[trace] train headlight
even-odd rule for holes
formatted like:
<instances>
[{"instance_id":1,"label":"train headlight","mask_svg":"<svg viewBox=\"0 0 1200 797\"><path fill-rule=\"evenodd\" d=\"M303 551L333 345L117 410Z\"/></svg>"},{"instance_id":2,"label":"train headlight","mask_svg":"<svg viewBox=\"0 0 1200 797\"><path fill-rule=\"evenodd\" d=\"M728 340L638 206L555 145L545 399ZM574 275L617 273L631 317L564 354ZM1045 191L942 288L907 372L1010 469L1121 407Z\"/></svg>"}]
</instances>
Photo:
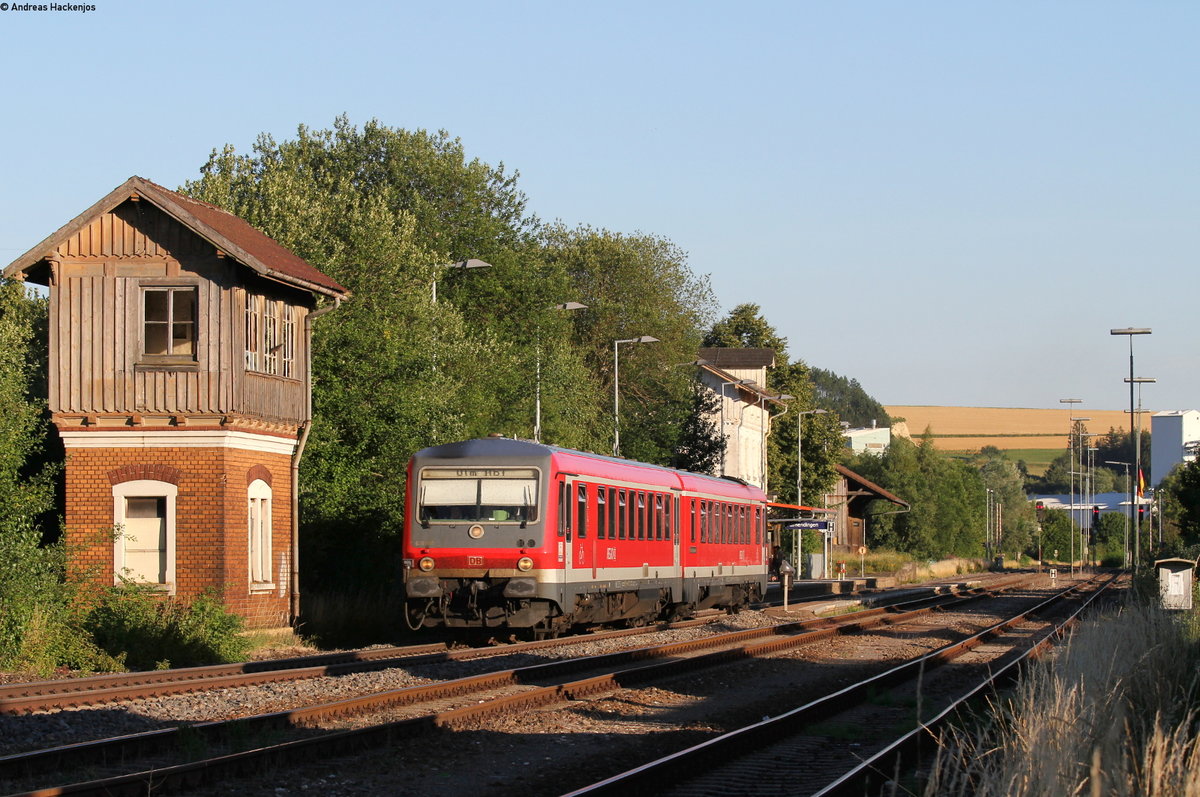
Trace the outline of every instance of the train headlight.
<instances>
[{"instance_id":1,"label":"train headlight","mask_svg":"<svg viewBox=\"0 0 1200 797\"><path fill-rule=\"evenodd\" d=\"M423 572L429 572L433 570L435 566L435 562L432 557L424 556L418 562L418 568Z\"/></svg>"},{"instance_id":2,"label":"train headlight","mask_svg":"<svg viewBox=\"0 0 1200 797\"><path fill-rule=\"evenodd\" d=\"M530 557L522 557L518 560L517 565L518 569L523 572L529 572L533 567L533 561Z\"/></svg>"},{"instance_id":3,"label":"train headlight","mask_svg":"<svg viewBox=\"0 0 1200 797\"><path fill-rule=\"evenodd\" d=\"M471 526L468 531L469 536L473 539L481 539L484 535L484 528L480 525L476 524Z\"/></svg>"}]
</instances>

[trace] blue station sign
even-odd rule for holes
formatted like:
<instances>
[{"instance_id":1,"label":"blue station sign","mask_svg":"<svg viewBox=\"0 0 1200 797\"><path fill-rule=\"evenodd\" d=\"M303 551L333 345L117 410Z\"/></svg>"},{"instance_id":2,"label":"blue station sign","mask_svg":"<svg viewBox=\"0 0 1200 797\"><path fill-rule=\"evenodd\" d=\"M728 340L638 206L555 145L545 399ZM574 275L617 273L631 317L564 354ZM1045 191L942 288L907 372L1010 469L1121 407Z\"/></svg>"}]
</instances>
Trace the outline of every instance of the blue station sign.
<instances>
[{"instance_id":1,"label":"blue station sign","mask_svg":"<svg viewBox=\"0 0 1200 797\"><path fill-rule=\"evenodd\" d=\"M796 529L819 530L826 531L829 527L829 521L825 520L801 520L786 524L785 528L790 529Z\"/></svg>"}]
</instances>

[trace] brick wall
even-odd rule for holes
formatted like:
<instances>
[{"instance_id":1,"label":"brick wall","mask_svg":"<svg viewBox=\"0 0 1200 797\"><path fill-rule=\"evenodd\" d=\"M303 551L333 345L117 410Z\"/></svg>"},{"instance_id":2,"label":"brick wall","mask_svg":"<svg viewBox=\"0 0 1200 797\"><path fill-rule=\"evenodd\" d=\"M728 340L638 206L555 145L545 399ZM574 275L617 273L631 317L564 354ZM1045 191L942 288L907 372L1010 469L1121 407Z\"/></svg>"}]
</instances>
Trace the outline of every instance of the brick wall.
<instances>
[{"instance_id":1,"label":"brick wall","mask_svg":"<svg viewBox=\"0 0 1200 797\"><path fill-rule=\"evenodd\" d=\"M107 447L67 449L65 520L73 570L100 584L114 583L113 527L114 515L112 487L116 483L141 479L164 481L177 485L175 532L175 596L185 602L212 588L220 593L231 609L243 615L250 627L274 627L287 625L291 574L291 498L290 459L287 455L230 448ZM275 580L270 591L250 591L248 571L247 485L259 477L272 487L272 571Z\"/></svg>"}]
</instances>

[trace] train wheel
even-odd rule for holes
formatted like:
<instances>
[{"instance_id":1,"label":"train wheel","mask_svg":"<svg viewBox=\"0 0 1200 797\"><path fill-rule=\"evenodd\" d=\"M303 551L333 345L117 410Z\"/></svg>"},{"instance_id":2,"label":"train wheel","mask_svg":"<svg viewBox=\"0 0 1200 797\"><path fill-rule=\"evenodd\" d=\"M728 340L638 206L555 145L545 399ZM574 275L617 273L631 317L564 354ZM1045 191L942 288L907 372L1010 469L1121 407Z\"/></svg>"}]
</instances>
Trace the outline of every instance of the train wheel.
<instances>
[{"instance_id":1,"label":"train wheel","mask_svg":"<svg viewBox=\"0 0 1200 797\"><path fill-rule=\"evenodd\" d=\"M566 628L553 620L547 618L531 628L533 639L539 641L549 639L557 639L563 634Z\"/></svg>"}]
</instances>

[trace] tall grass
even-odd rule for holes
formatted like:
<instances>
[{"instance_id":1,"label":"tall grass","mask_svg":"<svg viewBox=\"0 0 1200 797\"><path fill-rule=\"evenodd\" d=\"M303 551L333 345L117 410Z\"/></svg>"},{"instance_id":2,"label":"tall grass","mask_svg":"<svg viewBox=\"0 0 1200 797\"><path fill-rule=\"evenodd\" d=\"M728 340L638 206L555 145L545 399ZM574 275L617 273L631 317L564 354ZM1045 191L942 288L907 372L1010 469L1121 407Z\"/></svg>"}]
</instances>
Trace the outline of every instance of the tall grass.
<instances>
[{"instance_id":1,"label":"tall grass","mask_svg":"<svg viewBox=\"0 0 1200 797\"><path fill-rule=\"evenodd\" d=\"M1200 623L1192 613L1169 613L1152 606L1134 605L1081 625L1065 648L1028 668L1010 696L993 700L968 728L946 731L925 791L926 795L1175 795L1200 796L1200 745L1195 734L1200 717L1197 688L1200 682Z\"/></svg>"}]
</instances>

